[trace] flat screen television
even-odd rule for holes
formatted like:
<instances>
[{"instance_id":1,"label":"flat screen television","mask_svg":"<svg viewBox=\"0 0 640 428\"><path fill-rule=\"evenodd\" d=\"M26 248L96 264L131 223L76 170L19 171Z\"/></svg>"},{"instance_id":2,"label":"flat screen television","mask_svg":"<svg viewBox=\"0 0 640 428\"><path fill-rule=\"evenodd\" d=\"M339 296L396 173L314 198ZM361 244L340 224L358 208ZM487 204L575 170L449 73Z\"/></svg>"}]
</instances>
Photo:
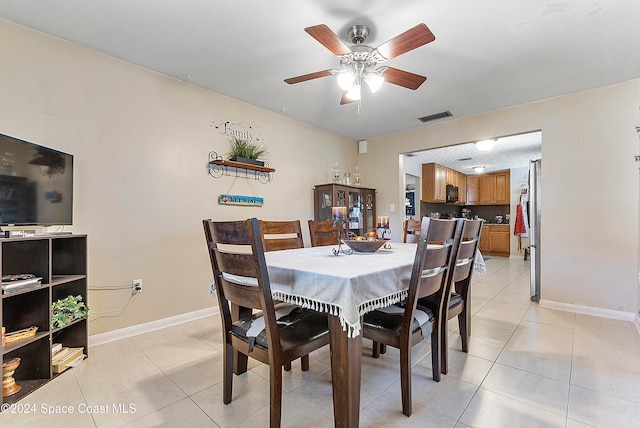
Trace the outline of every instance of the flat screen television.
<instances>
[{"instance_id":1,"label":"flat screen television","mask_svg":"<svg viewBox=\"0 0 640 428\"><path fill-rule=\"evenodd\" d=\"M40 226L71 225L73 208L73 155L9 136L0 134L0 226L20 226L35 225Z\"/></svg>"}]
</instances>

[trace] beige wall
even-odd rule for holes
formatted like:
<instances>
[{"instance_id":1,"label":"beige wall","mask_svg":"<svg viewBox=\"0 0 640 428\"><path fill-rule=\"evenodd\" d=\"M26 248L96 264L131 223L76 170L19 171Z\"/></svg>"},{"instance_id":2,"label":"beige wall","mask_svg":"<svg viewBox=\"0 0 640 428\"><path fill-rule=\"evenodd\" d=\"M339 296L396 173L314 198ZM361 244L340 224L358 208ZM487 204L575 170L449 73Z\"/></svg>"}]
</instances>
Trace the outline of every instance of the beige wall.
<instances>
[{"instance_id":1,"label":"beige wall","mask_svg":"<svg viewBox=\"0 0 640 428\"><path fill-rule=\"evenodd\" d=\"M479 115L445 122L402 133L369 140L369 153L359 155L361 168L370 181L370 185L378 189L378 212L382 215L389 214L389 203L398 206L401 196L395 177L401 175L402 165L387 161L401 153L538 130L542 130L542 155L541 298L549 302L624 312L628 317L638 313L638 190L638 165L633 159L638 152L638 136L635 129L639 124L640 79L627 82ZM400 230L401 210L393 213L391 227L397 239ZM389 174L377 175L369 173L382 164Z\"/></svg>"},{"instance_id":2,"label":"beige wall","mask_svg":"<svg viewBox=\"0 0 640 428\"><path fill-rule=\"evenodd\" d=\"M313 216L312 185L328 182L335 161L340 160L343 171L354 171L357 158L357 142L152 72L0 20L0 132L75 154L74 227L65 229L89 236L89 284L94 287L130 285L132 279L143 278L143 290L135 304L118 316L91 318L90 335L211 307L216 301L208 292L211 273L201 225L202 218L225 220L256 216L269 219L302 219L306 234L306 221ZM253 195L248 181L209 177L206 169L209 151L227 152L227 138L212 127L210 123L227 120L257 127L270 152L269 162L277 170L271 183L250 182L257 195L266 198L263 208L218 206L216 197L222 193ZM90 291L89 306L94 314L122 308L129 300L130 291Z\"/></svg>"}]
</instances>

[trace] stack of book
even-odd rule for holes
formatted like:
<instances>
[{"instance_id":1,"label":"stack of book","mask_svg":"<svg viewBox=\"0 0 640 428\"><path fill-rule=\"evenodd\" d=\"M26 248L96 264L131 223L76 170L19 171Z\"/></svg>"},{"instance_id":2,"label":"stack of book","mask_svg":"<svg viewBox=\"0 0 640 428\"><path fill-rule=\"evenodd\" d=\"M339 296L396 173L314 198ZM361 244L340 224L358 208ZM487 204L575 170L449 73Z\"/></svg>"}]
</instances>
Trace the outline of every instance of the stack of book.
<instances>
[{"instance_id":1,"label":"stack of book","mask_svg":"<svg viewBox=\"0 0 640 428\"><path fill-rule=\"evenodd\" d=\"M19 291L28 288L36 287L41 285L42 277L37 277L31 274L24 274L22 275L6 275L2 277L1 288L3 294L6 294Z\"/></svg>"},{"instance_id":2,"label":"stack of book","mask_svg":"<svg viewBox=\"0 0 640 428\"><path fill-rule=\"evenodd\" d=\"M82 347L75 348L63 347L61 344L55 343L52 346L52 363L53 373L58 374L63 372L71 367L75 367L82 362L85 356L83 353L84 348Z\"/></svg>"}]
</instances>

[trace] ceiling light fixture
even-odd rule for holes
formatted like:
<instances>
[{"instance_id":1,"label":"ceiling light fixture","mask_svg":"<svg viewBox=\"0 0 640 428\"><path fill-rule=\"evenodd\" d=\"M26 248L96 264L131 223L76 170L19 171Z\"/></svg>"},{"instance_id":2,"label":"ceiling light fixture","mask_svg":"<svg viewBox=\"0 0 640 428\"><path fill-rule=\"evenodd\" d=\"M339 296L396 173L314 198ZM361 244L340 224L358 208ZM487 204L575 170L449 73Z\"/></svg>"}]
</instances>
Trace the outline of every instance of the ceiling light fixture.
<instances>
[{"instance_id":1,"label":"ceiling light fixture","mask_svg":"<svg viewBox=\"0 0 640 428\"><path fill-rule=\"evenodd\" d=\"M477 173L479 174L483 172L485 168L484 166L476 166L472 168L474 169L473 170Z\"/></svg>"},{"instance_id":2,"label":"ceiling light fixture","mask_svg":"<svg viewBox=\"0 0 640 428\"><path fill-rule=\"evenodd\" d=\"M345 93L345 97L352 101L358 101L358 113L361 109L360 102L362 94L362 87L365 83L371 93L376 93L385 81L383 75L388 68L387 66L376 67L378 63L387 60L379 52L366 45L363 44L369 34L369 28L363 25L353 25L349 32L349 39L356 45L351 48L351 53L341 57L341 70L333 71L333 73L338 75L338 84Z\"/></svg>"},{"instance_id":3,"label":"ceiling light fixture","mask_svg":"<svg viewBox=\"0 0 640 428\"><path fill-rule=\"evenodd\" d=\"M496 139L491 139L489 140L482 140L475 143L476 148L481 151L489 151L493 149L496 143Z\"/></svg>"}]
</instances>

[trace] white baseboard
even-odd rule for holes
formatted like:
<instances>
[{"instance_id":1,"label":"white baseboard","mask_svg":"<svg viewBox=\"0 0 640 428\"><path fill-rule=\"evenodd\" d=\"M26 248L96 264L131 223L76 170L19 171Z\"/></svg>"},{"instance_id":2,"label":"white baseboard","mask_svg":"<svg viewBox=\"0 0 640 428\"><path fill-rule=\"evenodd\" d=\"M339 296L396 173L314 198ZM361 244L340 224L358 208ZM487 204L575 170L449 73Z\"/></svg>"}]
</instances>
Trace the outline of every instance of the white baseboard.
<instances>
[{"instance_id":1,"label":"white baseboard","mask_svg":"<svg viewBox=\"0 0 640 428\"><path fill-rule=\"evenodd\" d=\"M89 346L95 346L104 344L118 340L150 332L172 326L219 314L218 307L214 307L205 309L166 318L145 323L124 328L94 335L89 336Z\"/></svg>"},{"instance_id":2,"label":"white baseboard","mask_svg":"<svg viewBox=\"0 0 640 428\"><path fill-rule=\"evenodd\" d=\"M638 334L640 335L640 315L636 315L634 325Z\"/></svg>"},{"instance_id":3,"label":"white baseboard","mask_svg":"<svg viewBox=\"0 0 640 428\"><path fill-rule=\"evenodd\" d=\"M619 311L594 307L588 306L571 304L541 299L539 302L540 307L588 315L600 317L620 320L634 322L635 320L637 325L636 313Z\"/></svg>"}]
</instances>

